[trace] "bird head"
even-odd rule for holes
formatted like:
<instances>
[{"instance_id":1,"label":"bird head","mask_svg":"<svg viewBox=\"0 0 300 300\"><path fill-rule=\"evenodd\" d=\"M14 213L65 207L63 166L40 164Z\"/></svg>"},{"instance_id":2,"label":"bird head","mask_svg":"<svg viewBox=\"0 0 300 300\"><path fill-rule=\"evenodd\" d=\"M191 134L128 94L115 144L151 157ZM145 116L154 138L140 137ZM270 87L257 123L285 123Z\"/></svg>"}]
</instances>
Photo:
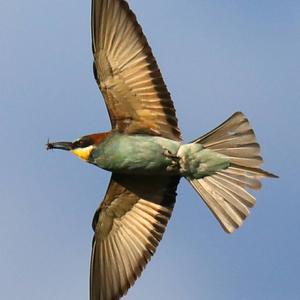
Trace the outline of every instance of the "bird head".
<instances>
[{"instance_id":1,"label":"bird head","mask_svg":"<svg viewBox=\"0 0 300 300\"><path fill-rule=\"evenodd\" d=\"M85 161L89 161L89 159L93 150L107 137L109 133L96 133L98 134L93 134L84 136L72 142L48 142L46 146L47 150L54 149L69 151L81 159Z\"/></svg>"}]
</instances>

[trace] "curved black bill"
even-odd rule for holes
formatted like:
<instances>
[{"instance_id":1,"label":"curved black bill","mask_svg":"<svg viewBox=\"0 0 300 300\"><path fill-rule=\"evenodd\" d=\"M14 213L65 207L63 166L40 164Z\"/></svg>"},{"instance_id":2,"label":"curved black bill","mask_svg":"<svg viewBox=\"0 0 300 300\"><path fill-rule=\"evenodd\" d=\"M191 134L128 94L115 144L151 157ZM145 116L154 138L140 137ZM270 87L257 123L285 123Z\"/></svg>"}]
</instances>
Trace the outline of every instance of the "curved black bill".
<instances>
[{"instance_id":1,"label":"curved black bill","mask_svg":"<svg viewBox=\"0 0 300 300\"><path fill-rule=\"evenodd\" d=\"M69 151L73 149L73 143L71 142L54 142L52 143L48 142L46 146L47 150L53 149L57 149Z\"/></svg>"}]
</instances>

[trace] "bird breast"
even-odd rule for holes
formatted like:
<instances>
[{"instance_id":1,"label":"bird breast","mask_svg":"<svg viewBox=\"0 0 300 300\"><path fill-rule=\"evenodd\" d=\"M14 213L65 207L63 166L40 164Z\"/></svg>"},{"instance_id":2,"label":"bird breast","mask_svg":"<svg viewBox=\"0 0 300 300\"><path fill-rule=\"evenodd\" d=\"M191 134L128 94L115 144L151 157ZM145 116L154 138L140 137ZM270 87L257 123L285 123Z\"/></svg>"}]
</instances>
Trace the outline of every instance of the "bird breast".
<instances>
[{"instance_id":1,"label":"bird breast","mask_svg":"<svg viewBox=\"0 0 300 300\"><path fill-rule=\"evenodd\" d=\"M91 155L90 162L101 168L114 172L132 174L143 174L147 175L156 174L169 174L174 162L172 158L173 153L175 156L180 146L179 142L159 137L144 135L129 135L114 133L97 146Z\"/></svg>"}]
</instances>

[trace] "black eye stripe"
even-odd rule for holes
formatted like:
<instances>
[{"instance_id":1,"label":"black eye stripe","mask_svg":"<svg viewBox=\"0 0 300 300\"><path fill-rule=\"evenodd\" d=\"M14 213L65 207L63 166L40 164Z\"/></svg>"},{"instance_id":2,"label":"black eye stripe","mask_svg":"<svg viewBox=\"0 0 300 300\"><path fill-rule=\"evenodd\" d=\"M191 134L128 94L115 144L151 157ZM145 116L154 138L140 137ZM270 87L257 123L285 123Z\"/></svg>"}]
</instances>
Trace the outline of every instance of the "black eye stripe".
<instances>
[{"instance_id":1,"label":"black eye stripe","mask_svg":"<svg viewBox=\"0 0 300 300\"><path fill-rule=\"evenodd\" d=\"M76 148L83 148L87 147L91 145L91 141L89 139L83 138L79 140L78 140L73 143L73 147Z\"/></svg>"}]
</instances>

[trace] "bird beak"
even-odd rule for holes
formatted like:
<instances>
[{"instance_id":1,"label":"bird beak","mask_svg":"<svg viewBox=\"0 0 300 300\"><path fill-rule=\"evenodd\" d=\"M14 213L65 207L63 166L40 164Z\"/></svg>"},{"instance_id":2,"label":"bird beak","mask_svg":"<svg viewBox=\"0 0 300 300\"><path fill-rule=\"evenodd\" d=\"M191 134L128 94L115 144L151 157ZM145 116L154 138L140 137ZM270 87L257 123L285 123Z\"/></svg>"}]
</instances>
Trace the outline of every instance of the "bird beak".
<instances>
[{"instance_id":1,"label":"bird beak","mask_svg":"<svg viewBox=\"0 0 300 300\"><path fill-rule=\"evenodd\" d=\"M62 150L71 151L73 148L73 143L71 142L54 142L52 143L48 142L46 146L47 150L54 149L58 149Z\"/></svg>"}]
</instances>

